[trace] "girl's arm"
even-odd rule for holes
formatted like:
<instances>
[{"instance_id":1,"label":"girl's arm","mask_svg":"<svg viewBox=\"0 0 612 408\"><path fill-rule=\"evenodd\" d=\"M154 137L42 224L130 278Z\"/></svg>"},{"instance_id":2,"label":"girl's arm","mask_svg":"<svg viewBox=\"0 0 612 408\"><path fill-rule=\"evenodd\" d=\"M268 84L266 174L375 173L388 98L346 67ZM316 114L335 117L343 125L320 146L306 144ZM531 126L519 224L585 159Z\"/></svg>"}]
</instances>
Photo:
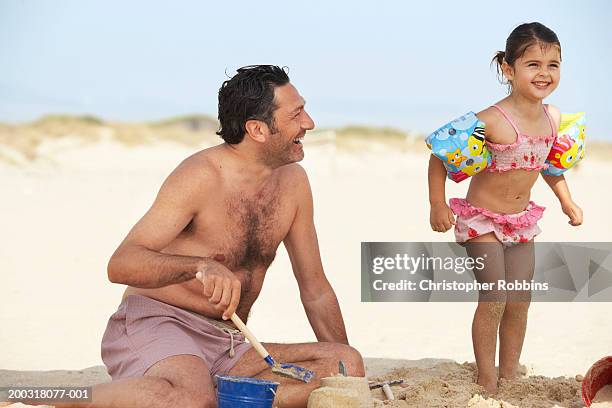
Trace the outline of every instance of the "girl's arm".
<instances>
[{"instance_id":1,"label":"girl's arm","mask_svg":"<svg viewBox=\"0 0 612 408\"><path fill-rule=\"evenodd\" d=\"M581 208L573 202L567 183L563 175L557 176L546 175L542 174L543 178L559 200L563 211L570 219L569 224L575 226L581 225L583 220L583 214Z\"/></svg>"},{"instance_id":2,"label":"girl's arm","mask_svg":"<svg viewBox=\"0 0 612 408\"><path fill-rule=\"evenodd\" d=\"M454 215L446 202L445 192L446 170L442 162L432 154L429 161L428 174L429 200L431 208L430 213L430 224L433 230L439 232L447 232L455 223Z\"/></svg>"}]
</instances>

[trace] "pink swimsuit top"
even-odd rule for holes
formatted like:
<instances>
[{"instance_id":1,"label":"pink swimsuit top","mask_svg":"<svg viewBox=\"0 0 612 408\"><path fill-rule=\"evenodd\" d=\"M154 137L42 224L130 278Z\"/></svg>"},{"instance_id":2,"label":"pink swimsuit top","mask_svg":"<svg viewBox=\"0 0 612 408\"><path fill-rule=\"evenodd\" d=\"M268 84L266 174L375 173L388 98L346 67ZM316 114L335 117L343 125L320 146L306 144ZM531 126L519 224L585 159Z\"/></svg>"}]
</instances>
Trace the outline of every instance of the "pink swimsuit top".
<instances>
[{"instance_id":1,"label":"pink swimsuit top","mask_svg":"<svg viewBox=\"0 0 612 408\"><path fill-rule=\"evenodd\" d=\"M538 170L545 169L549 166L545 162L550 151L554 140L557 136L557 132L552 119L549 114L547 105L544 105L544 111L549 121L552 131L552 135L540 136L531 136L521 133L515 123L505 111L497 105L493 105L505 118L512 126L517 134L517 138L515 142L511 144L499 144L486 141L487 146L491 154L492 161L490 166L485 169L489 172L500 172L518 169L529 170Z\"/></svg>"}]
</instances>

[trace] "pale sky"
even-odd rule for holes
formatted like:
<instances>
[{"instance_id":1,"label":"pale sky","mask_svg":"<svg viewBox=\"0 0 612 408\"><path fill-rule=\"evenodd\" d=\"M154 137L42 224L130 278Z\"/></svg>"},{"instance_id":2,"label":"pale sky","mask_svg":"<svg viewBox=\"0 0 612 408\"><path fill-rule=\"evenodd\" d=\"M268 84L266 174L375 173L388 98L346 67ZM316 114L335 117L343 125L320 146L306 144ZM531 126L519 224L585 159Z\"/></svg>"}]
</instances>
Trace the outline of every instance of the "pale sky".
<instances>
[{"instance_id":1,"label":"pale sky","mask_svg":"<svg viewBox=\"0 0 612 408\"><path fill-rule=\"evenodd\" d=\"M289 66L291 79L308 102L307 107L319 127L366 124L427 132L468 110L480 110L505 96L505 87L499 84L489 63L495 51L503 49L508 33L521 22L540 21L556 32L562 44L562 81L548 101L567 112L588 111L590 138L612 140L612 132L607 122L612 112L608 99L612 90L609 73L612 62L612 7L610 1L505 2L481 1L431 1L414 3L405 1L313 1L307 2L261 1L206 2L198 1L142 1L94 0L86 1L0 0L0 121L17 122L31 120L48 113L87 113L111 120L149 120L189 113L204 113L216 116L217 92L221 82L239 66L266 63Z\"/></svg>"}]
</instances>

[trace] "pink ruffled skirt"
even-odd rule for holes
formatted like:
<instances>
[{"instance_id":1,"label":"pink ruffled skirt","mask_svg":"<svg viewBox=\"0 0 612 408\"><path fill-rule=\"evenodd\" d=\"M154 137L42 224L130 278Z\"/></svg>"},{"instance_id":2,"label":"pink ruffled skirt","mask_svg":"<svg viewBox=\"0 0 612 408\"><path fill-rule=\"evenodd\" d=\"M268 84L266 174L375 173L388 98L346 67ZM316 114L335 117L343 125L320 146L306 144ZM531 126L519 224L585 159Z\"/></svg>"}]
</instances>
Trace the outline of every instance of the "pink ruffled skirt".
<instances>
[{"instance_id":1,"label":"pink ruffled skirt","mask_svg":"<svg viewBox=\"0 0 612 408\"><path fill-rule=\"evenodd\" d=\"M545 207L537 205L531 200L524 211L514 214L501 214L482 208L471 205L467 200L458 198L451 198L449 201L450 207L457 217L454 231L457 243L463 243L478 236L488 233L493 232L499 241L505 245L510 245L522 242L528 242L542 231L537 225L537 221L542 218Z\"/></svg>"}]
</instances>

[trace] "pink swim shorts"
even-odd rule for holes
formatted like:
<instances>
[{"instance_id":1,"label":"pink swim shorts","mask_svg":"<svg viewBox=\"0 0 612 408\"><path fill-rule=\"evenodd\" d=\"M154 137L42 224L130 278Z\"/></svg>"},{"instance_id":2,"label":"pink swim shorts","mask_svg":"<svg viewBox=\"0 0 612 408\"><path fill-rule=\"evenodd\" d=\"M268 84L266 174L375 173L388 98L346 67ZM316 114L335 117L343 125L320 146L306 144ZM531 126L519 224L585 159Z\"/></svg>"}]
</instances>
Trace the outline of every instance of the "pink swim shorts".
<instances>
[{"instance_id":1,"label":"pink swim shorts","mask_svg":"<svg viewBox=\"0 0 612 408\"><path fill-rule=\"evenodd\" d=\"M178 355L192 355L200 357L206 364L212 376L216 374L226 375L251 346L235 328L194 313L141 295L130 295L123 300L118 309L110 318L102 340L101 349L102 360L113 380L124 378L143 376L152 365L166 358Z\"/></svg>"},{"instance_id":2,"label":"pink swim shorts","mask_svg":"<svg viewBox=\"0 0 612 408\"><path fill-rule=\"evenodd\" d=\"M478 236L488 233L493 232L499 241L505 245L510 245L522 242L528 242L542 231L537 225L537 221L542 218L545 207L537 205L531 200L525 210L515 214L501 214L482 208L471 205L467 200L458 198L451 198L449 202L451 210L457 215L456 223L454 231L457 243L463 243Z\"/></svg>"}]
</instances>

